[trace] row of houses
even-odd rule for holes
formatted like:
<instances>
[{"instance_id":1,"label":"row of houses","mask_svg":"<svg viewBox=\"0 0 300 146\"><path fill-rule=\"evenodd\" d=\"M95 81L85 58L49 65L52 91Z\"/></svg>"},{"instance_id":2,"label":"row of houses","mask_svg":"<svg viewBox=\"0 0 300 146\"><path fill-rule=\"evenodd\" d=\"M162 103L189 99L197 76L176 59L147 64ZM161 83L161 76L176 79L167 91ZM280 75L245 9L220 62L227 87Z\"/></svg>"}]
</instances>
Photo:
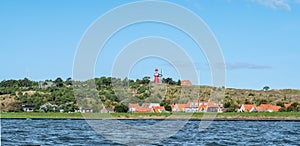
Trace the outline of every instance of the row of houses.
<instances>
[{"instance_id":1,"label":"row of houses","mask_svg":"<svg viewBox=\"0 0 300 146\"><path fill-rule=\"evenodd\" d=\"M223 105L218 103L207 101L209 102L199 101L189 101L188 103L184 104L171 104L172 112L223 112ZM129 112L153 112L160 113L165 111L165 108L158 103L143 103L141 106L137 104L129 104Z\"/></svg>"},{"instance_id":2,"label":"row of houses","mask_svg":"<svg viewBox=\"0 0 300 146\"><path fill-rule=\"evenodd\" d=\"M282 106L277 106L269 104L261 104L258 106L257 106L254 104L242 104L238 110L236 111L241 112L279 112L279 111L281 107ZM290 104L284 104L284 105L286 108L292 105Z\"/></svg>"},{"instance_id":3,"label":"row of houses","mask_svg":"<svg viewBox=\"0 0 300 146\"><path fill-rule=\"evenodd\" d=\"M205 102L206 101L189 101L188 103L184 104L171 104L170 106L172 110L172 112L206 112L223 112L227 110L223 107L223 104L218 103L209 101ZM136 113L143 112L143 113L150 112L160 113L166 111L165 108L158 103L144 103L140 106L139 104L134 104L130 103L128 107L128 112ZM281 106L277 106L269 104L262 104L258 106L254 104L243 104L235 111L240 112L279 112ZM47 103L48 104L45 104L40 107L40 111L45 111L45 109L49 109L49 108L54 110L58 109L58 106ZM87 113L94 113L93 109L80 107L79 108L74 110L74 112ZM23 111L30 112L34 111L34 105L22 105L23 109ZM103 105L103 108L98 112L103 113L114 113L114 109L112 108L105 108ZM292 104L284 104L284 105L287 109ZM60 112L65 112L62 110L60 110Z\"/></svg>"},{"instance_id":4,"label":"row of houses","mask_svg":"<svg viewBox=\"0 0 300 146\"><path fill-rule=\"evenodd\" d=\"M87 113L93 113L94 112L93 109L89 108L79 107L78 109L73 112ZM98 111L101 113L114 113L114 108L106 108L103 106L104 107L100 110Z\"/></svg>"},{"instance_id":5,"label":"row of houses","mask_svg":"<svg viewBox=\"0 0 300 146\"><path fill-rule=\"evenodd\" d=\"M189 101L188 103L184 104L171 104L170 107L172 108L172 112L223 112L223 108L224 109L222 104L209 101L208 102L202 101ZM160 106L160 103L144 103L141 105L134 103L129 103L128 108L128 112L135 113L149 113L153 112L157 113L161 113L166 111L164 107L165 106ZM103 113L113 113L115 109L111 108L106 108L104 107L98 112ZM74 112L89 113L93 112L93 110L84 108L80 108L77 110Z\"/></svg>"},{"instance_id":6,"label":"row of houses","mask_svg":"<svg viewBox=\"0 0 300 146\"><path fill-rule=\"evenodd\" d=\"M158 113L165 112L165 110L164 106L160 106L160 104L158 103L144 103L140 106L139 104L134 104L130 103L128 107L129 108L128 112L133 112L131 113L140 112L154 112Z\"/></svg>"},{"instance_id":7,"label":"row of houses","mask_svg":"<svg viewBox=\"0 0 300 146\"><path fill-rule=\"evenodd\" d=\"M171 104L172 112L223 112L223 105L219 103L208 101L189 101L188 103L184 104Z\"/></svg>"}]
</instances>

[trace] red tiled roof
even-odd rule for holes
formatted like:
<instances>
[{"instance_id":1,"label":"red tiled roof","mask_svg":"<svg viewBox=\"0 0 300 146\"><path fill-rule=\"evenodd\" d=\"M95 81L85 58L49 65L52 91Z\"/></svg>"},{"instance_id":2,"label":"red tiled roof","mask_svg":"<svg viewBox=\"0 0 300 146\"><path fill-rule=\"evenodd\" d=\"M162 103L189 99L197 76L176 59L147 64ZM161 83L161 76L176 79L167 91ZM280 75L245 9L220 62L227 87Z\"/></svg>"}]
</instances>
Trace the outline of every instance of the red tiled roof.
<instances>
[{"instance_id":1,"label":"red tiled roof","mask_svg":"<svg viewBox=\"0 0 300 146\"><path fill-rule=\"evenodd\" d=\"M181 80L181 86L192 86L192 84L190 80Z\"/></svg>"},{"instance_id":2,"label":"red tiled roof","mask_svg":"<svg viewBox=\"0 0 300 146\"><path fill-rule=\"evenodd\" d=\"M184 111L185 106L186 107L189 107L188 104L176 104L172 106L171 105L172 111L176 111L176 109L177 107L179 111Z\"/></svg>"},{"instance_id":3,"label":"red tiled roof","mask_svg":"<svg viewBox=\"0 0 300 146\"><path fill-rule=\"evenodd\" d=\"M154 106L153 109L154 107L154 112L158 113L159 112L165 111L165 110L164 106Z\"/></svg>"},{"instance_id":4,"label":"red tiled roof","mask_svg":"<svg viewBox=\"0 0 300 146\"><path fill-rule=\"evenodd\" d=\"M147 108L140 107L136 108L135 112L151 112L151 108Z\"/></svg>"},{"instance_id":5,"label":"red tiled roof","mask_svg":"<svg viewBox=\"0 0 300 146\"><path fill-rule=\"evenodd\" d=\"M264 112L268 109L266 109L262 107L258 107L260 106L256 107L256 110L259 112Z\"/></svg>"},{"instance_id":6,"label":"red tiled roof","mask_svg":"<svg viewBox=\"0 0 300 146\"><path fill-rule=\"evenodd\" d=\"M129 104L129 108L138 108L140 106L137 104Z\"/></svg>"},{"instance_id":7,"label":"red tiled roof","mask_svg":"<svg viewBox=\"0 0 300 146\"><path fill-rule=\"evenodd\" d=\"M204 110L208 107L203 104L202 105L198 107L198 112L200 112L203 107L204 109Z\"/></svg>"},{"instance_id":8,"label":"red tiled roof","mask_svg":"<svg viewBox=\"0 0 300 146\"><path fill-rule=\"evenodd\" d=\"M244 104L244 107L247 112L249 112L254 106L256 109L256 105L252 104Z\"/></svg>"},{"instance_id":9,"label":"red tiled roof","mask_svg":"<svg viewBox=\"0 0 300 146\"><path fill-rule=\"evenodd\" d=\"M273 110L274 112L278 112L281 107L279 106L277 106L269 104L262 104L258 107L264 108L268 110Z\"/></svg>"},{"instance_id":10,"label":"red tiled roof","mask_svg":"<svg viewBox=\"0 0 300 146\"><path fill-rule=\"evenodd\" d=\"M184 108L189 106L187 105L189 104L177 104L178 107L180 111L184 111Z\"/></svg>"},{"instance_id":11,"label":"red tiled roof","mask_svg":"<svg viewBox=\"0 0 300 146\"><path fill-rule=\"evenodd\" d=\"M206 104L210 107L218 107L220 106L216 103L214 102L210 102L210 101Z\"/></svg>"},{"instance_id":12,"label":"red tiled roof","mask_svg":"<svg viewBox=\"0 0 300 146\"><path fill-rule=\"evenodd\" d=\"M151 112L151 108L147 107L145 107L149 104L147 102L146 104L142 104L145 106L139 106L138 104L129 104L129 108L133 108L136 110L133 112Z\"/></svg>"},{"instance_id":13,"label":"red tiled roof","mask_svg":"<svg viewBox=\"0 0 300 146\"><path fill-rule=\"evenodd\" d=\"M289 103L287 104L285 104L283 105L287 108L293 104Z\"/></svg>"}]
</instances>

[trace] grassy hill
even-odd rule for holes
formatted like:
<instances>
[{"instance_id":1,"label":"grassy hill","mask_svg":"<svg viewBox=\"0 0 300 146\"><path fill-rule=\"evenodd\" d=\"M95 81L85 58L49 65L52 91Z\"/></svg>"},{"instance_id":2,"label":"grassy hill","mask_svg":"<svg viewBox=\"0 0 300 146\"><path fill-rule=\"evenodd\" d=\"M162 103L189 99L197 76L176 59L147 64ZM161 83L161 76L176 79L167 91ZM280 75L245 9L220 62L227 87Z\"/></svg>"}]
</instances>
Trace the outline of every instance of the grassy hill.
<instances>
[{"instance_id":1,"label":"grassy hill","mask_svg":"<svg viewBox=\"0 0 300 146\"><path fill-rule=\"evenodd\" d=\"M155 102L166 106L173 103L186 103L191 100L202 100L206 101L210 100L223 103L225 107L230 109L232 111L242 103L253 104L270 103L276 105L281 105L284 103L300 102L300 90L295 89L265 90L238 89L230 88L219 88L208 86L180 86L178 82L173 81L169 79L167 83L157 85L152 83L149 79L149 77L146 77L141 80L137 79L137 80L120 79L108 77L103 77L83 82L72 82L70 78L65 81L59 78L53 81L51 80L40 82L31 81L27 79L19 80L12 80L2 81L0 84L0 107L1 111L21 111L23 105L34 105L37 111L41 105L49 103L67 111L73 111L79 107L77 106L83 106L92 108L96 111L98 111L104 106L107 108L111 108L122 105L128 105L128 103L134 103ZM78 99L76 101L74 94L75 94Z\"/></svg>"}]
</instances>

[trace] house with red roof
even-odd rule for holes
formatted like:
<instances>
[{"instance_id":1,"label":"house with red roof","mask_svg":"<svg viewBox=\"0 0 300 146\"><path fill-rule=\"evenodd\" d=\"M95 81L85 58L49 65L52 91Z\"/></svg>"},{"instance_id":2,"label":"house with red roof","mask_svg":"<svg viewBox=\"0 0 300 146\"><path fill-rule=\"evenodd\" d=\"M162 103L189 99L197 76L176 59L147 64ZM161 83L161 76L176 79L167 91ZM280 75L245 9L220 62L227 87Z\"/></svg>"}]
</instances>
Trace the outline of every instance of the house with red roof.
<instances>
[{"instance_id":1,"label":"house with red roof","mask_svg":"<svg viewBox=\"0 0 300 146\"><path fill-rule=\"evenodd\" d=\"M198 112L222 112L223 110L222 111L222 106L221 104L209 101L207 102L201 102L198 107Z\"/></svg>"},{"instance_id":2,"label":"house with red roof","mask_svg":"<svg viewBox=\"0 0 300 146\"><path fill-rule=\"evenodd\" d=\"M173 104L172 106L171 104L172 112L184 112L184 108L189 106L187 105L189 104Z\"/></svg>"},{"instance_id":3,"label":"house with red roof","mask_svg":"<svg viewBox=\"0 0 300 146\"><path fill-rule=\"evenodd\" d=\"M165 110L164 106L154 106L153 109L155 113L160 113L165 112Z\"/></svg>"},{"instance_id":4,"label":"house with red roof","mask_svg":"<svg viewBox=\"0 0 300 146\"><path fill-rule=\"evenodd\" d=\"M282 106L277 106L269 104L262 104L258 106L261 110L260 112L278 112L281 107Z\"/></svg>"},{"instance_id":5,"label":"house with red roof","mask_svg":"<svg viewBox=\"0 0 300 146\"><path fill-rule=\"evenodd\" d=\"M257 108L255 104L242 104L238 111L241 112L257 112Z\"/></svg>"},{"instance_id":6,"label":"house with red roof","mask_svg":"<svg viewBox=\"0 0 300 146\"><path fill-rule=\"evenodd\" d=\"M128 112L155 112L154 109L155 106L160 106L160 104L158 103L143 103L141 106L137 104L133 104L131 102L128 107L128 109L129 107Z\"/></svg>"},{"instance_id":7,"label":"house with red roof","mask_svg":"<svg viewBox=\"0 0 300 146\"><path fill-rule=\"evenodd\" d=\"M183 110L185 111L183 112L198 112L198 107L200 104L200 102L198 101L189 101L186 105Z\"/></svg>"},{"instance_id":8,"label":"house with red roof","mask_svg":"<svg viewBox=\"0 0 300 146\"><path fill-rule=\"evenodd\" d=\"M222 112L222 106L221 104L209 101L207 102L201 101L189 101L188 103L184 104L176 104L172 105L171 104L172 112Z\"/></svg>"},{"instance_id":9,"label":"house with red roof","mask_svg":"<svg viewBox=\"0 0 300 146\"><path fill-rule=\"evenodd\" d=\"M293 104L291 103L287 103L289 104L284 104L284 107L287 108L291 106Z\"/></svg>"},{"instance_id":10,"label":"house with red roof","mask_svg":"<svg viewBox=\"0 0 300 146\"><path fill-rule=\"evenodd\" d=\"M239 110L239 112L278 112L281 107L282 106L277 106L269 104L262 104L258 106L257 106L254 104L242 104L242 105Z\"/></svg>"},{"instance_id":11,"label":"house with red roof","mask_svg":"<svg viewBox=\"0 0 300 146\"><path fill-rule=\"evenodd\" d=\"M192 86L192 84L190 80L181 80L181 86Z\"/></svg>"}]
</instances>

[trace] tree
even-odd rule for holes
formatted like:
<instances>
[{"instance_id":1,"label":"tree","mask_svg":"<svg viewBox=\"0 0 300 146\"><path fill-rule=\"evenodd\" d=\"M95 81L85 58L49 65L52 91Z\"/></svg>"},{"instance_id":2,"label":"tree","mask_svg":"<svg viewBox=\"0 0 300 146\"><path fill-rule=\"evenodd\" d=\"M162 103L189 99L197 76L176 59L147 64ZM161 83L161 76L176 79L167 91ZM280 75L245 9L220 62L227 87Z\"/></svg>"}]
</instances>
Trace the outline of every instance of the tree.
<instances>
[{"instance_id":1,"label":"tree","mask_svg":"<svg viewBox=\"0 0 300 146\"><path fill-rule=\"evenodd\" d=\"M19 86L22 87L28 87L32 85L31 81L27 78L25 78L22 80L17 81L19 82Z\"/></svg>"},{"instance_id":2,"label":"tree","mask_svg":"<svg viewBox=\"0 0 300 146\"><path fill-rule=\"evenodd\" d=\"M58 77L54 82L55 83L57 87L63 87L63 82L62 78Z\"/></svg>"},{"instance_id":3,"label":"tree","mask_svg":"<svg viewBox=\"0 0 300 146\"><path fill-rule=\"evenodd\" d=\"M291 104L292 105L288 107L287 110L289 112L296 112L300 111L300 107L298 103L296 102L295 102Z\"/></svg>"},{"instance_id":4,"label":"tree","mask_svg":"<svg viewBox=\"0 0 300 146\"><path fill-rule=\"evenodd\" d=\"M115 106L114 111L117 112L123 112L123 113L128 111L129 107L128 109L128 106L127 106L122 103L119 105Z\"/></svg>"},{"instance_id":5,"label":"tree","mask_svg":"<svg viewBox=\"0 0 300 146\"><path fill-rule=\"evenodd\" d=\"M179 85L181 85L181 80L178 80L177 85L181 86Z\"/></svg>"},{"instance_id":6,"label":"tree","mask_svg":"<svg viewBox=\"0 0 300 146\"><path fill-rule=\"evenodd\" d=\"M224 108L229 108L231 106L231 102L227 102L224 104Z\"/></svg>"},{"instance_id":7,"label":"tree","mask_svg":"<svg viewBox=\"0 0 300 146\"><path fill-rule=\"evenodd\" d=\"M165 110L168 111L172 111L172 109L170 105L171 101L169 100L164 99L160 104L160 106L164 106Z\"/></svg>"},{"instance_id":8,"label":"tree","mask_svg":"<svg viewBox=\"0 0 300 146\"><path fill-rule=\"evenodd\" d=\"M249 100L247 99L245 99L244 104L250 104Z\"/></svg>"},{"instance_id":9,"label":"tree","mask_svg":"<svg viewBox=\"0 0 300 146\"><path fill-rule=\"evenodd\" d=\"M176 84L175 80L174 82L172 78L164 78L163 77L162 82L170 85L175 85Z\"/></svg>"},{"instance_id":10,"label":"tree","mask_svg":"<svg viewBox=\"0 0 300 146\"><path fill-rule=\"evenodd\" d=\"M268 86L264 86L263 89L265 91L267 91L271 88Z\"/></svg>"},{"instance_id":11,"label":"tree","mask_svg":"<svg viewBox=\"0 0 300 146\"><path fill-rule=\"evenodd\" d=\"M277 102L276 104L277 106L281 106L282 108L285 107L283 102Z\"/></svg>"},{"instance_id":12,"label":"tree","mask_svg":"<svg viewBox=\"0 0 300 146\"><path fill-rule=\"evenodd\" d=\"M259 101L259 105L262 104L267 104L269 102L265 99L260 99Z\"/></svg>"},{"instance_id":13,"label":"tree","mask_svg":"<svg viewBox=\"0 0 300 146\"><path fill-rule=\"evenodd\" d=\"M164 107L166 111L168 111L172 112L172 107L169 105L165 105Z\"/></svg>"},{"instance_id":14,"label":"tree","mask_svg":"<svg viewBox=\"0 0 300 146\"><path fill-rule=\"evenodd\" d=\"M66 79L65 83L68 85L72 85L72 78L70 77Z\"/></svg>"},{"instance_id":15,"label":"tree","mask_svg":"<svg viewBox=\"0 0 300 146\"><path fill-rule=\"evenodd\" d=\"M149 76L145 76L144 78L143 76L142 83L143 84L149 84L150 82L150 77Z\"/></svg>"}]
</instances>

